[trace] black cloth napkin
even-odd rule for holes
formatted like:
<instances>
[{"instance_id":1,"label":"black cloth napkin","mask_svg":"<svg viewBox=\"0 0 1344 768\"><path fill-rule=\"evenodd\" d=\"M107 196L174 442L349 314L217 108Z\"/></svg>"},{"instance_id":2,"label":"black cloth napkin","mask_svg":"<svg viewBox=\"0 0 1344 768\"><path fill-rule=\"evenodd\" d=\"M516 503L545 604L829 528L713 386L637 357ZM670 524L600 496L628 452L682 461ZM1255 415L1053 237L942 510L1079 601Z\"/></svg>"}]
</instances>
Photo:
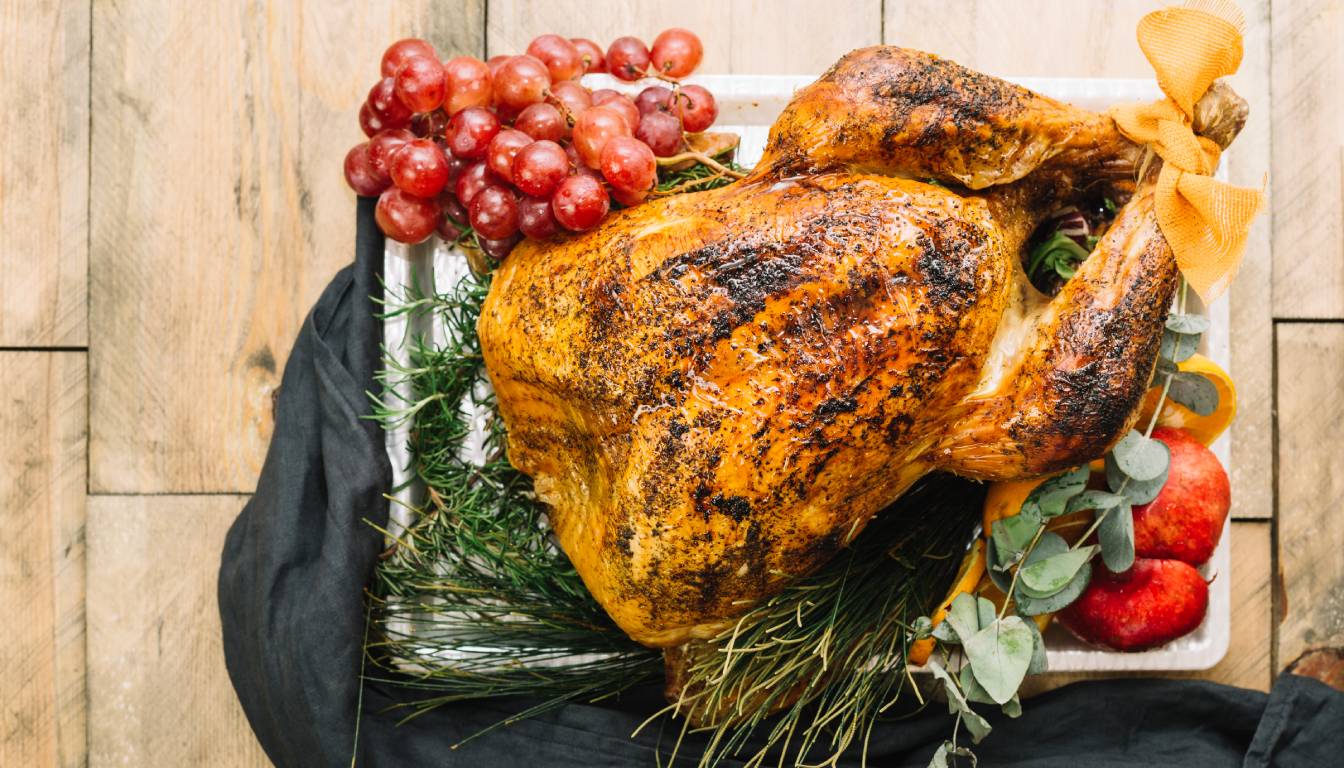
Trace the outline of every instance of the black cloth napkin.
<instances>
[{"instance_id":1,"label":"black cloth napkin","mask_svg":"<svg viewBox=\"0 0 1344 768\"><path fill-rule=\"evenodd\" d=\"M441 707L399 726L413 693L389 684L359 684L367 613L361 591L369 581L383 541L374 526L386 525L391 472L380 427L372 419L368 397L380 359L381 323L375 317L384 242L373 219L374 199L360 199L355 263L337 274L309 315L293 347L278 396L275 430L256 493L230 529L224 548L218 588L227 670L251 725L268 756L279 766L506 766L585 768L640 766L666 765L675 725L660 734L657 724L631 739L633 729L660 705L657 691L639 691L603 706L577 704L506 727L452 750L452 745L527 706L525 700L495 700ZM975 749L982 765L1068 768L1126 766L1321 766L1344 762L1344 695L1308 678L1284 674L1268 694L1204 682L1125 679L1074 684L1030 700L1018 720L994 717L994 733ZM925 766L952 724L940 706L876 729L868 753L869 766ZM678 764L692 765L702 743L691 737L683 743ZM859 765L857 753L842 765Z\"/></svg>"}]
</instances>

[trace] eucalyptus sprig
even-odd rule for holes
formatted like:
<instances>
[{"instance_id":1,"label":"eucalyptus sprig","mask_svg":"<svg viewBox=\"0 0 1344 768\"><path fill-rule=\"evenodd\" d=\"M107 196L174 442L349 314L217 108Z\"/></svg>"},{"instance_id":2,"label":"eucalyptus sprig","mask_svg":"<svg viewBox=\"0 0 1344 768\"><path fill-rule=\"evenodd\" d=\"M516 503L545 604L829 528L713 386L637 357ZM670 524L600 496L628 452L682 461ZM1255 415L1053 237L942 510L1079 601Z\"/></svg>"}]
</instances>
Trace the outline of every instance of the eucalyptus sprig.
<instances>
[{"instance_id":1,"label":"eucalyptus sprig","mask_svg":"<svg viewBox=\"0 0 1344 768\"><path fill-rule=\"evenodd\" d=\"M1132 506L1153 502L1168 478L1171 453L1164 443L1151 437L1166 399L1171 399L1204 416L1218 407L1218 389L1203 375L1179 370L1178 363L1192 356L1209 324L1205 317L1185 313L1188 288L1182 278L1178 305L1166 321L1151 386L1162 388L1144 432L1130 430L1104 458L1107 490L1087 489L1091 470L1085 464L1043 482L1026 497L1017 514L994 521L986 546L986 573L1005 598L1000 609L983 597L963 593L955 596L945 621L935 626L927 616L915 621L921 636L933 637L944 664L960 658L961 666L955 675L933 660L927 665L944 689L950 713L957 715L952 738L937 749L930 766L945 766L957 756L974 759L974 753L957 742L960 729L964 724L976 743L989 732L989 723L971 708L971 703L999 704L1008 715L1021 710L1015 695L1026 675L1046 671L1044 647L1035 621L1019 619L1058 612L1079 599L1091 581L1091 562L1099 555L1105 568L1116 574L1128 570L1135 561L1135 539ZM1047 527L1054 517L1086 511L1093 513L1091 523L1072 545Z\"/></svg>"}]
</instances>

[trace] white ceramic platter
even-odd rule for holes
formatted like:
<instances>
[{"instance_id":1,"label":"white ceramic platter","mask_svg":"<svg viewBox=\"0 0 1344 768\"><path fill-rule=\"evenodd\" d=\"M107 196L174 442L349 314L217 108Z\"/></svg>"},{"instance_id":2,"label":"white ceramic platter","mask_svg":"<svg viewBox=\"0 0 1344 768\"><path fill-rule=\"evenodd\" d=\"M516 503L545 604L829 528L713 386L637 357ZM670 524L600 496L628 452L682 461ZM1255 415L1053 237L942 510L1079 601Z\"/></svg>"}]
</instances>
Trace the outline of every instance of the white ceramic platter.
<instances>
[{"instance_id":1,"label":"white ceramic platter","mask_svg":"<svg viewBox=\"0 0 1344 768\"><path fill-rule=\"evenodd\" d=\"M1230 538L1225 532L1212 560L1201 569L1206 579L1211 579L1209 612L1198 630L1159 649L1140 653L1118 653L1101 650L1081 643L1056 624L1046 632L1050 670L1057 671L1205 670L1219 662L1227 651L1230 632ZM738 132L742 138L737 161L749 167L761 156L770 126L797 89L815 80L813 76L702 76L689 80L703 85L716 95L721 111L713 130ZM390 291L414 281L446 291L462 277L466 269L464 257L436 238L426 243L408 247L388 241L385 257L385 279ZM1086 79L1008 78L1026 87L1065 102L1099 110L1117 103L1154 100L1162 96L1153 81L1122 79ZM1202 352L1225 369L1229 367L1228 301L1220 300L1206 310L1212 326L1204 338ZM391 355L403 359L407 353L400 343L410 332L441 340L445 329L428 325L410 325L404 316L386 321L385 336ZM406 483L411 460L404 428L387 433L387 448L399 488ZM585 84L593 88L610 87L633 94L642 88L604 75L585 77ZM420 501L424 490L411 483L397 491L397 501L414 506ZM393 535L409 522L409 513L403 505L393 504ZM1229 442L1226 435L1213 445L1214 454L1230 469ZM479 426L483 427L483 414L476 414ZM1221 168L1216 177L1226 179Z\"/></svg>"}]
</instances>

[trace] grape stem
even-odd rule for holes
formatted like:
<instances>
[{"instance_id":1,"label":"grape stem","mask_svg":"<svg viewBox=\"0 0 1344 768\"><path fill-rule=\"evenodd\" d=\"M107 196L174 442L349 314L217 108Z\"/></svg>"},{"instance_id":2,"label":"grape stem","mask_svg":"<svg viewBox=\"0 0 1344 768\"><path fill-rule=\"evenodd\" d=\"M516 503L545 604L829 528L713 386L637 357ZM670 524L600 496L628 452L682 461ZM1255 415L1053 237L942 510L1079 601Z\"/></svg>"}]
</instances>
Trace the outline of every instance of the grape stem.
<instances>
[{"instance_id":1,"label":"grape stem","mask_svg":"<svg viewBox=\"0 0 1344 768\"><path fill-rule=\"evenodd\" d=\"M736 179L744 178L746 174L723 165L713 158L701 152L693 150L688 150L681 153L667 157L657 158L657 164L662 167L671 166L689 160L693 160L711 168L720 174Z\"/></svg>"}]
</instances>

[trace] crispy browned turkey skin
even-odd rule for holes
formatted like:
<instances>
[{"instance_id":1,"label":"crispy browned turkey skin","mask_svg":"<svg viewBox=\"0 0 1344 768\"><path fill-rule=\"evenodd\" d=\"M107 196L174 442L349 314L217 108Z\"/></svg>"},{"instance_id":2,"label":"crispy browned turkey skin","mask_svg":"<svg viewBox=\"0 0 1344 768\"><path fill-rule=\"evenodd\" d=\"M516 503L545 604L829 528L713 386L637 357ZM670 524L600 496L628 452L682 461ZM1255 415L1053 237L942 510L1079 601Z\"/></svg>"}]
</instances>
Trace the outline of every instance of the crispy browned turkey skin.
<instances>
[{"instance_id":1,"label":"crispy browned turkey skin","mask_svg":"<svg viewBox=\"0 0 1344 768\"><path fill-rule=\"evenodd\" d=\"M1121 137L1108 117L1068 106L930 55L879 46L853 52L795 98L773 127L766 156L748 178L723 189L657 200L617 214L592 231L555 242L521 244L497 271L478 326L484 355L508 430L510 459L535 480L561 545L596 598L627 633L648 646L669 646L712 635L757 601L828 560L917 478L935 468L989 480L1055 471L1101 454L1126 429L1151 372L1178 270L1153 216L1150 183L1132 184L1142 151ZM1134 193L1105 239L1056 298L1043 297L1026 282L1019 260L1023 244L1038 223L1063 204L1110 183ZM1201 103L1201 130L1225 145L1244 121L1244 102L1220 87Z\"/></svg>"}]
</instances>

